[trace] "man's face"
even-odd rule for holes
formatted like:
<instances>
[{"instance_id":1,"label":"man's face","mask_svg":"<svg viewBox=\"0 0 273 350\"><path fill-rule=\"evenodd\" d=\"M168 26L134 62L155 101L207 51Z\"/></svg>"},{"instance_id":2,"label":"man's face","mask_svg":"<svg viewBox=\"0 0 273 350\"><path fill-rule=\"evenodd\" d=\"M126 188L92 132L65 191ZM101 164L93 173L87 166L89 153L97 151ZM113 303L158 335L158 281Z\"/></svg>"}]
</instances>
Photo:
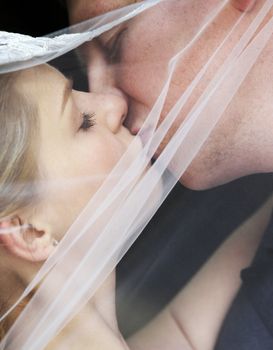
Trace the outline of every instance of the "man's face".
<instances>
[{"instance_id":1,"label":"man's face","mask_svg":"<svg viewBox=\"0 0 273 350\"><path fill-rule=\"evenodd\" d=\"M206 14L216 7L220 0L192 1L169 0L149 10L125 24L103 35L100 39L100 44L110 50L113 70L117 86L126 93L130 102L130 109L126 124L133 133L137 133L159 94L166 78L167 65L171 57L188 44L206 20ZM181 180L186 186L197 189L212 187L251 173L272 171L273 157L273 136L271 138L273 105L270 101L273 94L273 85L268 77L272 71L273 65L269 58L273 50L273 45L269 44L256 65L240 88L201 150L183 176ZM240 15L239 11L227 6L185 54L178 66L171 84L170 91L161 116L161 122L172 106L223 40L227 32L238 19ZM209 71L201 83L189 104L179 117L175 126L167 136L157 152L160 153L177 127L184 120L186 113L197 99L204 87L210 80L246 27L241 25L230 42ZM92 88L92 69L91 64L90 73L91 90ZM256 16L255 12L246 16Z\"/></svg>"}]
</instances>

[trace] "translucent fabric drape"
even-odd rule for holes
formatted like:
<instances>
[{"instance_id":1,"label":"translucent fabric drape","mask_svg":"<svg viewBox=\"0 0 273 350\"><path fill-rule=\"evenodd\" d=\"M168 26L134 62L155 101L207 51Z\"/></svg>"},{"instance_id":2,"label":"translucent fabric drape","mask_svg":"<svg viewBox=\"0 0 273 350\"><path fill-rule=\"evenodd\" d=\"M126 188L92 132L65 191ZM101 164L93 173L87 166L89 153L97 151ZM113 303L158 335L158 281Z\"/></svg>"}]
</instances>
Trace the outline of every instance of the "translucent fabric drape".
<instances>
[{"instance_id":1,"label":"translucent fabric drape","mask_svg":"<svg viewBox=\"0 0 273 350\"><path fill-rule=\"evenodd\" d=\"M22 299L36 286L40 285L32 300L23 311L2 342L1 349L16 349L33 350L44 349L64 327L92 297L137 238L196 156L252 71L272 38L273 30L273 18L268 18L273 5L273 0L261 1L252 13L237 13L233 22L219 37L217 44L205 55L187 85L170 105L163 121L159 121L170 92L178 67L186 63L191 52L201 40L208 27L227 5L227 1L209 1L189 32L186 21L183 45L176 49L176 53L164 61L158 56L158 62L135 62L129 67L132 71L144 65L154 73L166 77L158 89L156 99L134 141L115 167L66 233L55 252L43 265L41 269L23 294ZM37 55L36 51L16 62L10 55L0 67L1 72L13 71L48 62L54 58L62 56L61 63L68 76L70 69L74 76L80 71L89 71L84 56L87 47L81 48L81 44L102 38L108 31L124 22L128 25L137 18L147 16L165 1L146 1L144 5L139 3L87 21L49 36L57 40L51 47L50 39L45 51ZM192 8L191 16L195 16L195 1L181 0L185 12ZM128 69L122 62L117 63L108 61L121 76ZM68 53L75 49L79 60L72 67ZM160 154L156 152L168 133L171 133L171 138ZM142 146L136 158L131 159L132 151L140 141ZM37 46L42 47L44 39L36 39ZM88 177L78 181L93 181ZM53 183L57 191L59 183ZM165 31L162 25L162 37ZM211 78L207 79L209 73Z\"/></svg>"}]
</instances>

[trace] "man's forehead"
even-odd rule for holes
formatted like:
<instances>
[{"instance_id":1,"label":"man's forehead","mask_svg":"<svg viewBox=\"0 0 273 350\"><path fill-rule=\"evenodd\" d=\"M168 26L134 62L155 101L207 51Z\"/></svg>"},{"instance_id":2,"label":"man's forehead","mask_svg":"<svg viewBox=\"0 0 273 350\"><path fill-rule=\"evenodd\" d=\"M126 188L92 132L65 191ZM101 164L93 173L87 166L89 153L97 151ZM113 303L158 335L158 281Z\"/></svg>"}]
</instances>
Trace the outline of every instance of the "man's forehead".
<instances>
[{"instance_id":1,"label":"man's forehead","mask_svg":"<svg viewBox=\"0 0 273 350\"><path fill-rule=\"evenodd\" d=\"M106 1L102 0L96 0L98 1L94 1L89 5L93 8L93 12L92 16L96 16L115 9L119 8L135 3L141 2L143 0L110 0Z\"/></svg>"},{"instance_id":2,"label":"man's forehead","mask_svg":"<svg viewBox=\"0 0 273 350\"><path fill-rule=\"evenodd\" d=\"M94 17L98 16L107 12L135 3L141 2L143 0L106 0L108 1L102 0L94 0L90 1L86 0L67 0L69 5L70 9L73 9L72 14L73 12L73 18L71 18L72 22L75 23Z\"/></svg>"}]
</instances>

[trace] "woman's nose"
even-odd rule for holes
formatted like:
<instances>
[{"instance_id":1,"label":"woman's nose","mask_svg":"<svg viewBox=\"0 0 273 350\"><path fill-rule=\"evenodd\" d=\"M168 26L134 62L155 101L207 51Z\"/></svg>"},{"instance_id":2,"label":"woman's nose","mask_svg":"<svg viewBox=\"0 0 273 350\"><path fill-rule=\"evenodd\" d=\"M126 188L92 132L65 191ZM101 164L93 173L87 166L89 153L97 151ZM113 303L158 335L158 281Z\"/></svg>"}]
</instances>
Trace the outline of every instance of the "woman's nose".
<instances>
[{"instance_id":1,"label":"woman's nose","mask_svg":"<svg viewBox=\"0 0 273 350\"><path fill-rule=\"evenodd\" d=\"M105 123L105 126L113 133L117 133L120 129L123 124L128 112L128 107L127 100L122 96L114 94L104 93L106 94L96 94L97 104L96 102L98 118L102 118L101 122Z\"/></svg>"},{"instance_id":2,"label":"woman's nose","mask_svg":"<svg viewBox=\"0 0 273 350\"><path fill-rule=\"evenodd\" d=\"M114 134L119 130L125 119L128 112L128 100L125 94L121 90L116 87L113 70L113 67L107 63L104 53L99 44L95 41L94 41L85 46L85 53L87 61L87 68L89 84L89 88L92 96L91 100L95 98L98 111L95 111L98 119L101 115L104 121Z\"/></svg>"},{"instance_id":3,"label":"woman's nose","mask_svg":"<svg viewBox=\"0 0 273 350\"><path fill-rule=\"evenodd\" d=\"M77 107L81 112L92 113L96 114L96 120L98 124L102 124L109 129L112 133L117 133L122 125L127 115L128 111L128 107L127 100L122 94L102 93L89 93L77 91L74 90L73 94L75 98L75 100Z\"/></svg>"}]
</instances>

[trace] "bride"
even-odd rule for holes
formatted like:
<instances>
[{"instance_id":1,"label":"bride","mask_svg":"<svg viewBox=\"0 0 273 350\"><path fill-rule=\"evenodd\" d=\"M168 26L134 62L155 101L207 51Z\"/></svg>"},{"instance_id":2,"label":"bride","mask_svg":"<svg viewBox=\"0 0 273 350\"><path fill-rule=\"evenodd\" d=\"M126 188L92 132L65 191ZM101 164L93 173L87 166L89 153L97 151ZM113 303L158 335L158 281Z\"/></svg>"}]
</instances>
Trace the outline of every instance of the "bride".
<instances>
[{"instance_id":1,"label":"bride","mask_svg":"<svg viewBox=\"0 0 273 350\"><path fill-rule=\"evenodd\" d=\"M2 314L9 310L44 263L57 251L65 237L68 229L126 152L128 156L123 167L128 168L143 149L143 140L131 134L124 124L130 106L124 94L111 84L107 91L95 92L83 92L74 90L71 82L57 70L48 65L41 65L22 71L0 75L0 128L3 153L0 159L0 175L1 260L0 265L1 279L0 294ZM184 349L213 349L223 319L240 285L240 271L250 263L257 248L263 231L269 219L271 204L270 199L263 207L230 236L187 285L159 315L138 333L125 340L119 332L115 311L115 275L111 275L94 296L81 310L78 314L50 344L49 349ZM18 316L39 289L39 287L1 322L1 334L3 338ZM100 66L95 66L100 72L108 69L100 60ZM160 195L160 185L154 198Z\"/></svg>"},{"instance_id":2,"label":"bride","mask_svg":"<svg viewBox=\"0 0 273 350\"><path fill-rule=\"evenodd\" d=\"M47 65L43 65L20 72L3 74L0 79L2 149L8 150L1 157L1 227L6 233L1 235L1 303L3 312L13 304L23 290L30 282L39 267L54 251L69 226L111 170L135 137L123 125L128 106L123 94L95 94L72 90L71 82L55 69ZM231 301L239 286L238 272L250 262L259 241L260 235L254 228L251 234L244 232L245 228L237 231L223 245L193 279L151 324L127 341L131 349L212 349L222 320ZM112 275L89 303L81 312L53 342L49 349L59 349L61 344L69 344L69 349L127 349L127 345L119 333L115 313L114 298L114 275ZM13 314L1 324L2 337L24 305L19 305ZM80 325L80 337L71 342L71 332ZM131 153L133 159L142 146L140 139ZM216 287L220 298L211 300ZM266 215L259 213L262 222ZM222 275L227 277L219 283ZM20 232L12 232L19 228ZM251 223L246 223L247 229ZM214 307L209 307L213 301ZM240 255L235 253L242 250ZM203 335L199 334L201 328Z\"/></svg>"}]
</instances>

